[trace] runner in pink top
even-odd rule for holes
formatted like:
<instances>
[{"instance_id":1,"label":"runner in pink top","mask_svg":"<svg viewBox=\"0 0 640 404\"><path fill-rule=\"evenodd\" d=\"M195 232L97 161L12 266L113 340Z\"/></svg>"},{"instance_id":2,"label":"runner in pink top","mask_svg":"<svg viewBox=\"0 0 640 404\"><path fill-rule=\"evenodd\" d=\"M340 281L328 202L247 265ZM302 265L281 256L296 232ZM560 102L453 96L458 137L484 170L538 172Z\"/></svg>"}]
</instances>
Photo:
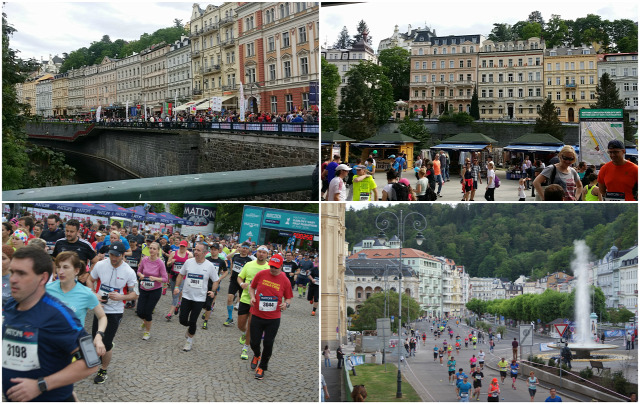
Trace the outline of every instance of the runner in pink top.
<instances>
[{"instance_id":1,"label":"runner in pink top","mask_svg":"<svg viewBox=\"0 0 640 404\"><path fill-rule=\"evenodd\" d=\"M138 267L137 273L140 283L140 295L138 302L136 314L143 320L142 326L145 330L142 340L148 340L150 337L150 331L152 320L152 314L161 296L161 290L163 282L167 282L167 275L164 262L159 256L160 252L160 245L156 242L152 242L148 247L151 256L143 258Z\"/></svg>"}]
</instances>

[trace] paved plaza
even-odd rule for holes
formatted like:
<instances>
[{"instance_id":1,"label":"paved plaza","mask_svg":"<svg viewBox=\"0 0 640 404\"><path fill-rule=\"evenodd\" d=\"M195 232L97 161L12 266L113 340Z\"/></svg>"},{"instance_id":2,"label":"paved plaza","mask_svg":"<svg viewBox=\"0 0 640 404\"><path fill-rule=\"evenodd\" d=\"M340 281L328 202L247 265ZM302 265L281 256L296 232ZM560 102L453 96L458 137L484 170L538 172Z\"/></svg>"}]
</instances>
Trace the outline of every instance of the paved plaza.
<instances>
[{"instance_id":1,"label":"paved plaza","mask_svg":"<svg viewBox=\"0 0 640 404\"><path fill-rule=\"evenodd\" d=\"M417 332L425 331L427 335L426 344L420 339L416 356L407 358L402 368L402 374L425 402L457 402L455 387L448 382L447 361L446 354L443 362L445 366L440 366L439 360L433 361L433 350L436 340L430 331L430 322L419 322L412 324ZM485 353L486 357L480 400L487 402L487 392L490 381L495 377L500 380L497 363L504 356L509 363L512 357L511 341L517 336L517 329L508 329L505 337L497 343L493 354L489 352L488 337L485 344L478 344L477 350L473 350L471 343L465 350L464 345L459 355L453 353L456 362L456 371L461 368L470 377L470 367L469 360L473 354L478 354L481 348ZM620 349L614 349L606 353L628 358L617 361L607 361L605 366L611 367L612 371L623 370L627 379L638 381L638 350L625 351L621 338L606 342L620 346ZM525 380L521 375L516 382L516 391L511 386L509 374L500 385L500 400L506 402L529 402L530 398ZM329 384L329 391L332 396L330 401L341 401L337 396L341 387L336 368L326 368L322 366L322 371ZM565 401L591 401L591 398L574 392L566 392L558 387L558 394ZM550 385L540 382L534 402L543 402L549 395ZM552 338L535 335L534 346L530 348L534 354L539 354L539 343L553 342ZM454 326L454 337L459 334L462 338L470 332L471 328L465 325ZM388 371L396 372L397 356L388 354ZM588 361L583 362L574 360L572 363L574 371L578 371L590 365ZM355 345L349 345L344 349L345 353L351 353ZM439 348L445 338L444 335L437 340ZM529 347L525 347L523 355L525 359L528 355ZM558 354L558 351L542 353L549 355ZM371 354L367 354L366 359L369 363ZM447 334L447 343L451 342ZM396 389L395 383L390 389Z\"/></svg>"},{"instance_id":2,"label":"paved plaza","mask_svg":"<svg viewBox=\"0 0 640 404\"><path fill-rule=\"evenodd\" d=\"M130 401L230 401L243 402L266 401L319 401L317 358L319 354L318 342L319 316L311 317L311 306L306 299L301 299L295 290L290 309L284 311L275 343L272 357L263 380L254 380L254 371L250 370L251 349L248 360L240 360L241 347L239 340L241 334L236 325L227 328L222 325L226 318L226 293L229 281L227 276L222 282L221 290L206 330L201 329L203 320L199 319L192 351L183 352L186 327L180 325L176 315L169 323L164 318L171 303L169 292L161 298L155 310L150 340L142 341L141 321L132 309L126 309L116 337L112 360L108 370L108 380L103 384L93 384L93 376L75 384L75 391L81 401ZM91 330L92 312L88 313L85 329ZM234 311L234 321L238 312Z\"/></svg>"},{"instance_id":3,"label":"paved plaza","mask_svg":"<svg viewBox=\"0 0 640 404\"><path fill-rule=\"evenodd\" d=\"M497 170L497 175L501 182L501 186L495 190L495 202L518 202L518 190L519 180L506 180L506 172L502 170ZM463 195L461 186L459 174L455 174L450 177L450 181L443 184L441 191L442 197L437 199L437 201L461 201ZM387 183L386 176L386 172L380 171L375 174L375 181L377 185L378 195L380 201L382 197L382 189ZM486 183L486 179L483 178L482 183L478 185L474 199L476 201L487 202L484 198ZM413 169L403 172L402 177L407 178L414 190L417 182ZM531 190L525 191L526 201L535 201L535 198L531 196ZM436 183L436 193L438 188Z\"/></svg>"}]
</instances>

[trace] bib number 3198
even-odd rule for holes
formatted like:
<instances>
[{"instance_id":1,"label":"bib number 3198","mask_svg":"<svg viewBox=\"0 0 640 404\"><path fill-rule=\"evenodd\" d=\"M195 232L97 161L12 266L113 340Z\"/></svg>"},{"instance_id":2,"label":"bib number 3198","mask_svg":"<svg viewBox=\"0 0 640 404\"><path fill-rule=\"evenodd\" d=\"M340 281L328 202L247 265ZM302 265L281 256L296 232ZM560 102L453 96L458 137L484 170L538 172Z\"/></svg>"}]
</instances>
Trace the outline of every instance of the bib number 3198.
<instances>
[{"instance_id":1,"label":"bib number 3198","mask_svg":"<svg viewBox=\"0 0 640 404\"><path fill-rule=\"evenodd\" d=\"M3 346L2 367L16 371L27 371L40 369L38 354L38 329L21 329L7 326L3 338Z\"/></svg>"}]
</instances>

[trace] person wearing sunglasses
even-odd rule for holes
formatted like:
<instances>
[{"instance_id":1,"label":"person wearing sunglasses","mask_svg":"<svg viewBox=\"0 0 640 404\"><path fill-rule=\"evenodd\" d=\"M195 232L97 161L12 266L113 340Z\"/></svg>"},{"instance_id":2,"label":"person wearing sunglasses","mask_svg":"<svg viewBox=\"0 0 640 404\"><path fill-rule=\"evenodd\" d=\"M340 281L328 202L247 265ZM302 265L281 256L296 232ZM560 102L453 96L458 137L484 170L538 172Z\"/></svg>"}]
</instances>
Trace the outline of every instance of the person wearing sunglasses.
<instances>
[{"instance_id":1,"label":"person wearing sunglasses","mask_svg":"<svg viewBox=\"0 0 640 404\"><path fill-rule=\"evenodd\" d=\"M564 193L563 201L574 201L578 200L582 193L582 184L576 170L571 165L576 162L577 156L572 146L565 145L558 154L559 162L548 166L536 177L533 184L539 197L544 201L544 192L543 185L559 184L563 189Z\"/></svg>"}]
</instances>

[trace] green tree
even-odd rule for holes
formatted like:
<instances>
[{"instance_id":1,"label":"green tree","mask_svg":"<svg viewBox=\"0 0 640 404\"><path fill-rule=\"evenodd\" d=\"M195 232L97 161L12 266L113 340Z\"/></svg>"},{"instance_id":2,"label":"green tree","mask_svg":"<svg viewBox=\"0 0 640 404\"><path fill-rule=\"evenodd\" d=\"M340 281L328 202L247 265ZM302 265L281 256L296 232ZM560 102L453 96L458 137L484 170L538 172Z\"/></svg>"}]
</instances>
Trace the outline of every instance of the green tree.
<instances>
[{"instance_id":1,"label":"green tree","mask_svg":"<svg viewBox=\"0 0 640 404\"><path fill-rule=\"evenodd\" d=\"M351 40L346 26L344 26L339 35L335 43L334 44L334 48L339 49L346 49L350 46Z\"/></svg>"},{"instance_id":2,"label":"green tree","mask_svg":"<svg viewBox=\"0 0 640 404\"><path fill-rule=\"evenodd\" d=\"M545 22L541 12L536 10L530 13L527 20L529 22L538 23L541 27L545 27Z\"/></svg>"},{"instance_id":3,"label":"green tree","mask_svg":"<svg viewBox=\"0 0 640 404\"><path fill-rule=\"evenodd\" d=\"M489 35L488 34L488 39L497 42L501 42L508 41L516 39L514 36L511 25L504 23L493 23L494 27Z\"/></svg>"},{"instance_id":4,"label":"green tree","mask_svg":"<svg viewBox=\"0 0 640 404\"><path fill-rule=\"evenodd\" d=\"M610 77L608 73L605 72L601 77L597 86L596 87L596 103L591 105L590 108L607 109L624 109L624 101L619 98L619 91L615 83Z\"/></svg>"},{"instance_id":5,"label":"green tree","mask_svg":"<svg viewBox=\"0 0 640 404\"><path fill-rule=\"evenodd\" d=\"M384 49L379 53L378 60L383 69L384 73L388 78L393 88L393 92L394 100L409 100L410 62L410 52L403 48L399 47L393 47L395 48Z\"/></svg>"},{"instance_id":6,"label":"green tree","mask_svg":"<svg viewBox=\"0 0 640 404\"><path fill-rule=\"evenodd\" d=\"M611 39L614 51L625 53L628 52L637 52L638 48L638 29L637 25L634 21L627 19L622 19L620 20L616 20L610 23L608 27L608 33Z\"/></svg>"},{"instance_id":7,"label":"green tree","mask_svg":"<svg viewBox=\"0 0 640 404\"><path fill-rule=\"evenodd\" d=\"M548 49L556 46L560 46L568 43L569 33L569 28L567 23L562 19L560 15L552 14L551 18L548 23L543 33L545 44Z\"/></svg>"},{"instance_id":8,"label":"green tree","mask_svg":"<svg viewBox=\"0 0 640 404\"><path fill-rule=\"evenodd\" d=\"M75 170L71 167L64 163L64 155L28 142L25 126L26 121L29 117L29 105L17 102L16 85L24 82L28 74L36 70L36 62L32 60L25 62L17 59L16 51L10 48L10 37L16 31L7 21L5 12L2 17L2 77L3 81L2 90L2 180L3 190L11 190L27 188L54 186L60 185L63 179L73 176ZM30 150L30 158L26 150Z\"/></svg>"},{"instance_id":9,"label":"green tree","mask_svg":"<svg viewBox=\"0 0 640 404\"><path fill-rule=\"evenodd\" d=\"M337 99L337 90L341 82L341 78L339 74L337 66L326 61L323 56L321 59L321 102L322 106L321 115L323 130L326 131L332 131L337 130L339 126L338 122Z\"/></svg>"},{"instance_id":10,"label":"green tree","mask_svg":"<svg viewBox=\"0 0 640 404\"><path fill-rule=\"evenodd\" d=\"M362 61L351 69L346 75L348 84L342 89L342 97L339 109L341 132L350 137L360 140L373 136L376 132L378 127L387 121L394 107L392 88L381 67L369 61Z\"/></svg>"},{"instance_id":11,"label":"green tree","mask_svg":"<svg viewBox=\"0 0 640 404\"><path fill-rule=\"evenodd\" d=\"M479 102L478 97L477 91L477 87L478 86L474 87L474 91L472 96L469 114L473 117L474 120L479 120L480 118Z\"/></svg>"},{"instance_id":12,"label":"green tree","mask_svg":"<svg viewBox=\"0 0 640 404\"><path fill-rule=\"evenodd\" d=\"M634 318L634 313L623 307L624 308L613 309L609 309L608 312L611 322L615 325L619 324L623 324Z\"/></svg>"},{"instance_id":13,"label":"green tree","mask_svg":"<svg viewBox=\"0 0 640 404\"><path fill-rule=\"evenodd\" d=\"M413 138L419 141L419 143L413 147L417 150L425 148L430 140L431 136L426 127L423 120L421 119L418 121L411 120L407 115L401 122L399 126L399 131L404 134Z\"/></svg>"},{"instance_id":14,"label":"green tree","mask_svg":"<svg viewBox=\"0 0 640 404\"><path fill-rule=\"evenodd\" d=\"M542 35L542 27L539 23L535 22L528 22L523 26L521 32L520 30L519 37L522 39L528 39L534 37L540 38Z\"/></svg>"},{"instance_id":15,"label":"green tree","mask_svg":"<svg viewBox=\"0 0 640 404\"><path fill-rule=\"evenodd\" d=\"M548 97L538 113L539 117L536 120L534 128L534 133L547 133L557 138L562 141L564 137L564 131L557 114L555 106L549 97Z\"/></svg>"},{"instance_id":16,"label":"green tree","mask_svg":"<svg viewBox=\"0 0 640 404\"><path fill-rule=\"evenodd\" d=\"M366 37L366 43L370 45L372 44L372 38L369 34L369 29L367 24L364 20L360 20L358 23L357 28L357 34L354 35L352 40L351 41L351 45L352 45L359 42L365 37Z\"/></svg>"},{"instance_id":17,"label":"green tree","mask_svg":"<svg viewBox=\"0 0 640 404\"><path fill-rule=\"evenodd\" d=\"M182 19L175 18L173 21L174 23L174 27L179 29L183 29L184 27L184 25L182 23Z\"/></svg>"},{"instance_id":18,"label":"green tree","mask_svg":"<svg viewBox=\"0 0 640 404\"><path fill-rule=\"evenodd\" d=\"M183 217L184 213L184 203L170 203L169 206L169 213L179 217Z\"/></svg>"},{"instance_id":19,"label":"green tree","mask_svg":"<svg viewBox=\"0 0 640 404\"><path fill-rule=\"evenodd\" d=\"M476 298L472 298L466 305L466 308L474 313L478 316L482 316L483 314L487 312L487 302L481 300Z\"/></svg>"},{"instance_id":20,"label":"green tree","mask_svg":"<svg viewBox=\"0 0 640 404\"><path fill-rule=\"evenodd\" d=\"M374 293L364 302L358 311L357 317L352 322L351 330L376 330L376 319L384 317L385 297L385 293ZM402 321L407 322L407 314L410 319L415 319L421 315L422 311L418 302L414 298L402 293ZM399 309L399 297L397 292L390 290L387 294L387 306L388 314L394 316L394 320L391 324L392 331L397 333L399 321L398 315Z\"/></svg>"},{"instance_id":21,"label":"green tree","mask_svg":"<svg viewBox=\"0 0 640 404\"><path fill-rule=\"evenodd\" d=\"M433 108L432 104L428 104L427 106L426 113L429 119L431 119L431 116L433 112Z\"/></svg>"}]
</instances>

